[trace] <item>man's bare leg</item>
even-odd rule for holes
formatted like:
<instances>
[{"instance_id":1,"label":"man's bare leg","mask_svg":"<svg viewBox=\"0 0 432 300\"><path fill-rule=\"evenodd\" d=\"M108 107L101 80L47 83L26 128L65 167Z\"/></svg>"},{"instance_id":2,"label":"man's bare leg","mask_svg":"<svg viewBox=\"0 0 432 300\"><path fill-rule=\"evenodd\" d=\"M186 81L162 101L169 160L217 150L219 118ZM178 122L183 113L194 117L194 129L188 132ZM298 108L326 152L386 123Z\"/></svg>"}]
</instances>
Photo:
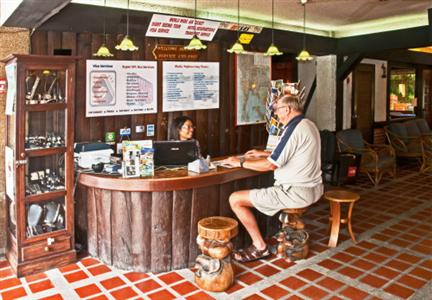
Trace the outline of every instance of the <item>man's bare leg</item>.
<instances>
[{"instance_id":1,"label":"man's bare leg","mask_svg":"<svg viewBox=\"0 0 432 300\"><path fill-rule=\"evenodd\" d=\"M266 248L266 244L260 232L254 215L252 212L251 207L253 207L252 203L249 198L249 190L240 190L242 191L237 191L231 194L229 199L230 205L232 209L238 218L244 226L248 232L251 237L254 246L259 250L263 250Z\"/></svg>"}]
</instances>

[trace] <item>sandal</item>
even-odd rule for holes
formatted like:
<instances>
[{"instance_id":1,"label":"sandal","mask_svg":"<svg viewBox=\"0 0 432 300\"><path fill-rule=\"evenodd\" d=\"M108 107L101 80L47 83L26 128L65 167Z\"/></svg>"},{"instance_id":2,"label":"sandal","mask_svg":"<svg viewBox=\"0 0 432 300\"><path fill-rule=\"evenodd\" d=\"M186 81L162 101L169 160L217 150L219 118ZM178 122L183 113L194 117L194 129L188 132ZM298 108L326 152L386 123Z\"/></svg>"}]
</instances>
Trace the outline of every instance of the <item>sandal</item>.
<instances>
[{"instance_id":1,"label":"sandal","mask_svg":"<svg viewBox=\"0 0 432 300\"><path fill-rule=\"evenodd\" d=\"M247 248L241 249L233 252L233 259L237 261L242 263L247 262L251 262L260 259L268 257L270 255L270 251L266 245L266 248L262 250L258 250L253 244Z\"/></svg>"}]
</instances>

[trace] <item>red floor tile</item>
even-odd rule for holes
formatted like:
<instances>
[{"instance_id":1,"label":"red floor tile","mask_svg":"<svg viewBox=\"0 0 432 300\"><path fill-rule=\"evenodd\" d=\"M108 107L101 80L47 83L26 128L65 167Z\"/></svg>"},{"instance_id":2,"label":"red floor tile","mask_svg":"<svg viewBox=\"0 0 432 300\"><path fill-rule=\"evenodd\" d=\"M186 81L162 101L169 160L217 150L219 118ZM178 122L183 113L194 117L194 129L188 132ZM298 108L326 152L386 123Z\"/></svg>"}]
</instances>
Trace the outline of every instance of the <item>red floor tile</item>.
<instances>
[{"instance_id":1,"label":"red floor tile","mask_svg":"<svg viewBox=\"0 0 432 300\"><path fill-rule=\"evenodd\" d=\"M191 300L213 300L215 299L206 293L201 291L199 292L187 297L186 299Z\"/></svg>"},{"instance_id":2,"label":"red floor tile","mask_svg":"<svg viewBox=\"0 0 432 300\"><path fill-rule=\"evenodd\" d=\"M120 300L129 299L138 295L135 291L133 291L131 287L125 287L118 290L112 291L111 294L115 299Z\"/></svg>"},{"instance_id":3,"label":"red floor tile","mask_svg":"<svg viewBox=\"0 0 432 300\"><path fill-rule=\"evenodd\" d=\"M318 265L319 265L326 268L330 270L334 270L342 266L342 264L333 260L329 259L327 259L318 263Z\"/></svg>"},{"instance_id":4,"label":"red floor tile","mask_svg":"<svg viewBox=\"0 0 432 300\"><path fill-rule=\"evenodd\" d=\"M185 295L199 289L196 286L191 283L187 281L186 281L172 286L171 287L171 288L181 295Z\"/></svg>"},{"instance_id":5,"label":"red floor tile","mask_svg":"<svg viewBox=\"0 0 432 300\"><path fill-rule=\"evenodd\" d=\"M403 253L396 257L399 260L409 263L418 263L421 259L420 257L404 253Z\"/></svg>"},{"instance_id":6,"label":"red floor tile","mask_svg":"<svg viewBox=\"0 0 432 300\"><path fill-rule=\"evenodd\" d=\"M0 269L7 267L8 267L10 266L8 261L6 260L1 260L0 263Z\"/></svg>"},{"instance_id":7,"label":"red floor tile","mask_svg":"<svg viewBox=\"0 0 432 300\"><path fill-rule=\"evenodd\" d=\"M133 282L135 282L149 277L149 275L145 273L134 272L130 272L123 275L130 281Z\"/></svg>"},{"instance_id":8,"label":"red floor tile","mask_svg":"<svg viewBox=\"0 0 432 300\"><path fill-rule=\"evenodd\" d=\"M152 279L149 279L134 285L138 288L144 293L147 293L151 291L161 287L161 285Z\"/></svg>"},{"instance_id":9,"label":"red floor tile","mask_svg":"<svg viewBox=\"0 0 432 300\"><path fill-rule=\"evenodd\" d=\"M59 294L53 294L55 295L46 296L48 297L39 298L39 300L64 300L64 298Z\"/></svg>"},{"instance_id":10,"label":"red floor tile","mask_svg":"<svg viewBox=\"0 0 432 300\"><path fill-rule=\"evenodd\" d=\"M409 275L405 275L403 276L397 280L398 282L403 284L407 286L415 289L419 289L424 286L425 283L426 285L426 281L415 278Z\"/></svg>"},{"instance_id":11,"label":"red floor tile","mask_svg":"<svg viewBox=\"0 0 432 300\"><path fill-rule=\"evenodd\" d=\"M369 294L356 288L350 286L341 291L341 295L342 295L350 299L357 300L361 300L365 299L368 295Z\"/></svg>"},{"instance_id":12,"label":"red floor tile","mask_svg":"<svg viewBox=\"0 0 432 300\"><path fill-rule=\"evenodd\" d=\"M291 289L292 290L297 290L306 284L306 282L302 280L295 277L288 277L279 283Z\"/></svg>"},{"instance_id":13,"label":"red floor tile","mask_svg":"<svg viewBox=\"0 0 432 300\"><path fill-rule=\"evenodd\" d=\"M343 283L330 277L326 277L321 280L317 282L317 284L328 289L329 290L334 291L338 289L345 284Z\"/></svg>"},{"instance_id":14,"label":"red floor tile","mask_svg":"<svg viewBox=\"0 0 432 300\"><path fill-rule=\"evenodd\" d=\"M356 256L360 256L366 252L366 250L362 248L354 246L352 246L348 248L343 251L346 252L349 254Z\"/></svg>"},{"instance_id":15,"label":"red floor tile","mask_svg":"<svg viewBox=\"0 0 432 300\"><path fill-rule=\"evenodd\" d=\"M17 288L3 292L0 293L1 298L4 300L10 300L15 299L26 296L27 294L23 287L18 287L20 288Z\"/></svg>"},{"instance_id":16,"label":"red floor tile","mask_svg":"<svg viewBox=\"0 0 432 300\"><path fill-rule=\"evenodd\" d=\"M244 287L243 285L236 281L237 282L233 282L235 283L225 291L227 294L231 294L238 291L239 290L243 289Z\"/></svg>"},{"instance_id":17,"label":"red floor tile","mask_svg":"<svg viewBox=\"0 0 432 300\"><path fill-rule=\"evenodd\" d=\"M407 288L404 287L398 284L394 283L395 284L392 284L386 288L385 287L385 291L389 293L402 298L405 299L411 296L414 292L414 290Z\"/></svg>"},{"instance_id":18,"label":"red floor tile","mask_svg":"<svg viewBox=\"0 0 432 300\"><path fill-rule=\"evenodd\" d=\"M300 297L295 295L293 295L285 299L288 300L302 300L304 299Z\"/></svg>"},{"instance_id":19,"label":"red floor tile","mask_svg":"<svg viewBox=\"0 0 432 300\"><path fill-rule=\"evenodd\" d=\"M360 281L373 287L378 288L382 287L384 285L389 281L373 275L368 275L364 277L360 280Z\"/></svg>"},{"instance_id":20,"label":"red floor tile","mask_svg":"<svg viewBox=\"0 0 432 300\"><path fill-rule=\"evenodd\" d=\"M21 282L18 278L14 277L11 278L2 280L0 280L0 291L4 289L10 288L21 284Z\"/></svg>"},{"instance_id":21,"label":"red floor tile","mask_svg":"<svg viewBox=\"0 0 432 300\"><path fill-rule=\"evenodd\" d=\"M411 274L426 280L432 280L432 272L422 268L418 267L414 269L409 273Z\"/></svg>"},{"instance_id":22,"label":"red floor tile","mask_svg":"<svg viewBox=\"0 0 432 300\"><path fill-rule=\"evenodd\" d=\"M262 293L273 299L278 299L290 293L287 290L283 289L282 288L275 285L273 285L261 291L261 293Z\"/></svg>"},{"instance_id":23,"label":"red floor tile","mask_svg":"<svg viewBox=\"0 0 432 300\"><path fill-rule=\"evenodd\" d=\"M249 268L255 268L255 267L263 264L261 260L257 260L255 261L243 263L240 264L242 265Z\"/></svg>"},{"instance_id":24,"label":"red floor tile","mask_svg":"<svg viewBox=\"0 0 432 300\"><path fill-rule=\"evenodd\" d=\"M392 260L385 265L388 267L389 267L402 271L404 271L410 267L411 265L401 261L396 260Z\"/></svg>"},{"instance_id":25,"label":"red floor tile","mask_svg":"<svg viewBox=\"0 0 432 300\"><path fill-rule=\"evenodd\" d=\"M378 246L374 244L366 241L361 241L363 242L360 242L356 245L358 246L365 249L369 250L377 247Z\"/></svg>"},{"instance_id":26,"label":"red floor tile","mask_svg":"<svg viewBox=\"0 0 432 300\"><path fill-rule=\"evenodd\" d=\"M391 269L384 267L378 268L380 269L375 270L374 274L376 274L385 277L389 279L392 279L399 275L400 273Z\"/></svg>"},{"instance_id":27,"label":"red floor tile","mask_svg":"<svg viewBox=\"0 0 432 300\"><path fill-rule=\"evenodd\" d=\"M377 263L382 263L389 258L386 258L388 257L378 254L374 253L370 253L366 255L363 258L371 261Z\"/></svg>"},{"instance_id":28,"label":"red floor tile","mask_svg":"<svg viewBox=\"0 0 432 300\"><path fill-rule=\"evenodd\" d=\"M5 268L1 270L0 271L0 279L12 276L13 274L14 276L14 273L12 269L13 268Z\"/></svg>"},{"instance_id":29,"label":"red floor tile","mask_svg":"<svg viewBox=\"0 0 432 300\"><path fill-rule=\"evenodd\" d=\"M380 254L384 255L388 257L396 255L398 252L395 250L385 247L379 247L381 248L377 248L375 251L380 253Z\"/></svg>"},{"instance_id":30,"label":"red floor tile","mask_svg":"<svg viewBox=\"0 0 432 300\"><path fill-rule=\"evenodd\" d=\"M302 277L309 280L309 281L313 281L321 277L322 275L322 274L315 271L311 269L305 269L305 270L298 272L297 275L298 276Z\"/></svg>"},{"instance_id":31,"label":"red floor tile","mask_svg":"<svg viewBox=\"0 0 432 300\"><path fill-rule=\"evenodd\" d=\"M300 293L312 299L316 299L319 300L323 298L329 294L325 291L317 287L313 286L309 286L301 291Z\"/></svg>"},{"instance_id":32,"label":"red floor tile","mask_svg":"<svg viewBox=\"0 0 432 300\"><path fill-rule=\"evenodd\" d=\"M334 259L339 260L337 261L343 262L345 263L350 261L354 259L354 257L350 255L346 254L342 252L341 252L339 253L338 253L332 256L331 258Z\"/></svg>"},{"instance_id":33,"label":"red floor tile","mask_svg":"<svg viewBox=\"0 0 432 300\"><path fill-rule=\"evenodd\" d=\"M354 279L358 277L363 274L363 271L360 271L356 269L350 267L346 267L339 270L337 271L341 274L349 277Z\"/></svg>"},{"instance_id":34,"label":"red floor tile","mask_svg":"<svg viewBox=\"0 0 432 300\"><path fill-rule=\"evenodd\" d=\"M257 272L265 276L269 277L279 272L279 270L269 265L265 265L261 267L260 267L254 270Z\"/></svg>"},{"instance_id":35,"label":"red floor tile","mask_svg":"<svg viewBox=\"0 0 432 300\"><path fill-rule=\"evenodd\" d=\"M356 261L351 263L351 265L363 270L370 270L377 265L370 262L360 259Z\"/></svg>"},{"instance_id":36,"label":"red floor tile","mask_svg":"<svg viewBox=\"0 0 432 300\"><path fill-rule=\"evenodd\" d=\"M151 294L146 295L153 300L166 300L175 299L176 297L168 291L166 290L162 290Z\"/></svg>"},{"instance_id":37,"label":"red floor tile","mask_svg":"<svg viewBox=\"0 0 432 300\"><path fill-rule=\"evenodd\" d=\"M292 262L287 262L286 260L282 258L272 262L272 264L278 266L279 268L286 269L296 264Z\"/></svg>"},{"instance_id":38,"label":"red floor tile","mask_svg":"<svg viewBox=\"0 0 432 300\"><path fill-rule=\"evenodd\" d=\"M85 258L80 261L82 265L83 264L86 267L92 266L93 265L100 264L100 261L94 258L88 257L86 258Z\"/></svg>"},{"instance_id":39,"label":"red floor tile","mask_svg":"<svg viewBox=\"0 0 432 300\"><path fill-rule=\"evenodd\" d=\"M91 284L78 288L76 288L75 291L81 298L86 298L93 295L100 293L101 291L95 284Z\"/></svg>"},{"instance_id":40,"label":"red floor tile","mask_svg":"<svg viewBox=\"0 0 432 300\"><path fill-rule=\"evenodd\" d=\"M99 265L94 267L88 268L88 271L94 276L95 276L106 273L111 271L111 269L105 265Z\"/></svg>"},{"instance_id":41,"label":"red floor tile","mask_svg":"<svg viewBox=\"0 0 432 300\"><path fill-rule=\"evenodd\" d=\"M76 271L78 272L69 273L65 275L63 275L68 282L71 283L88 278L88 276L82 271Z\"/></svg>"},{"instance_id":42,"label":"red floor tile","mask_svg":"<svg viewBox=\"0 0 432 300\"><path fill-rule=\"evenodd\" d=\"M29 287L33 294L34 293L35 293L53 288L55 288L54 287L49 279L41 281L29 285Z\"/></svg>"},{"instance_id":43,"label":"red floor tile","mask_svg":"<svg viewBox=\"0 0 432 300\"><path fill-rule=\"evenodd\" d=\"M62 267L59 268L60 272L65 273L70 272L75 270L79 270L80 268L77 264L73 263L75 264L72 264Z\"/></svg>"},{"instance_id":44,"label":"red floor tile","mask_svg":"<svg viewBox=\"0 0 432 300\"><path fill-rule=\"evenodd\" d=\"M112 277L114 278L111 278L104 280L100 282L105 289L110 290L116 288L120 286L126 285L126 284L121 278L117 277Z\"/></svg>"},{"instance_id":45,"label":"red floor tile","mask_svg":"<svg viewBox=\"0 0 432 300\"><path fill-rule=\"evenodd\" d=\"M259 276L255 274L248 272L236 277L237 281L238 280L249 285L251 285L263 279Z\"/></svg>"},{"instance_id":46,"label":"red floor tile","mask_svg":"<svg viewBox=\"0 0 432 300\"><path fill-rule=\"evenodd\" d=\"M109 298L104 295L98 295L98 296L87 298L87 300L109 300Z\"/></svg>"},{"instance_id":47,"label":"red floor tile","mask_svg":"<svg viewBox=\"0 0 432 300\"><path fill-rule=\"evenodd\" d=\"M252 295L247 297L242 300L264 300L266 299L256 294L254 294Z\"/></svg>"},{"instance_id":48,"label":"red floor tile","mask_svg":"<svg viewBox=\"0 0 432 300\"><path fill-rule=\"evenodd\" d=\"M44 273L40 273L31 275L25 277L25 280L29 283L30 283L37 280L46 279L47 277L48 276Z\"/></svg>"},{"instance_id":49,"label":"red floor tile","mask_svg":"<svg viewBox=\"0 0 432 300\"><path fill-rule=\"evenodd\" d=\"M173 283L184 279L182 276L175 272L171 272L160 276L158 276L158 278L165 282L168 286L169 285Z\"/></svg>"}]
</instances>

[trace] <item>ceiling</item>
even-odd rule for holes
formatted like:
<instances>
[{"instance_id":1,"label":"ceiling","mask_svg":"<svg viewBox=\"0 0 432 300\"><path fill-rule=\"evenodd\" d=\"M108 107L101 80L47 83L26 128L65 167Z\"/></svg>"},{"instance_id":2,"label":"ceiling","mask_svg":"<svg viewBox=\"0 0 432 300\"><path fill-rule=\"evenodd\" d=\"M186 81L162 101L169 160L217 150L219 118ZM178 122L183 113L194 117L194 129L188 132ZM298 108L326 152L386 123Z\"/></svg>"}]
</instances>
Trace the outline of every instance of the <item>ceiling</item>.
<instances>
[{"instance_id":1,"label":"ceiling","mask_svg":"<svg viewBox=\"0 0 432 300\"><path fill-rule=\"evenodd\" d=\"M428 25L428 9L432 9L432 0L309 0L306 5L306 21L307 32L313 34L332 37L345 37ZM284 30L297 31L303 31L303 10L300 0L274 0L274 16L275 28ZM130 0L130 9L135 10L162 13L192 17L194 13L194 0ZM197 17L220 21L237 22L237 2L233 0L197 0ZM240 0L240 24L255 25L271 28L271 0ZM127 0L106 0L107 6L125 9L127 5ZM75 3L103 6L105 0L71 0Z\"/></svg>"}]
</instances>

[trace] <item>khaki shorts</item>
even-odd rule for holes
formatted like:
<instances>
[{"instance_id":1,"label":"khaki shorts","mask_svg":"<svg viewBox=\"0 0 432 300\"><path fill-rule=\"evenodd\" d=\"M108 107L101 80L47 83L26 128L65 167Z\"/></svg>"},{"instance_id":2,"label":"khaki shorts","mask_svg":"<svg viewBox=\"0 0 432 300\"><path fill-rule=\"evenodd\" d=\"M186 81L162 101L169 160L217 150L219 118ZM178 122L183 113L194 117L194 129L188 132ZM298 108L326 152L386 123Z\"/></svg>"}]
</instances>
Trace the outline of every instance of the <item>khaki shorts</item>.
<instances>
[{"instance_id":1,"label":"khaki shorts","mask_svg":"<svg viewBox=\"0 0 432 300\"><path fill-rule=\"evenodd\" d=\"M274 186L266 188L250 190L249 195L251 201L255 208L266 215L272 216L282 209L287 208L300 208L309 206L319 200L324 191L323 184L319 184L314 187L284 186Z\"/></svg>"}]
</instances>

